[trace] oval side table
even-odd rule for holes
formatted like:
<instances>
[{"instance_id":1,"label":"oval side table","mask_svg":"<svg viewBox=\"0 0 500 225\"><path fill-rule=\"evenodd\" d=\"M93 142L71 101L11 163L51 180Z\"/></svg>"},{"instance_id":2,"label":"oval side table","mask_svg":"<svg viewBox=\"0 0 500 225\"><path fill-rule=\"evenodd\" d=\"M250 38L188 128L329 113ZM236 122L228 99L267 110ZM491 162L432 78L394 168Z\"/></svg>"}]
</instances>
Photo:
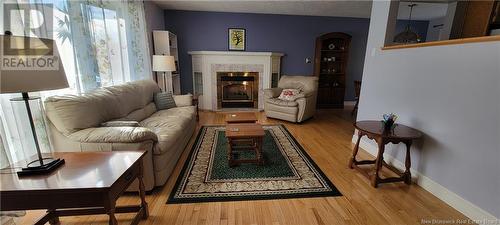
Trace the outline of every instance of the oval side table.
<instances>
[{"instance_id":1,"label":"oval side table","mask_svg":"<svg viewBox=\"0 0 500 225\"><path fill-rule=\"evenodd\" d=\"M388 130L385 129L381 121L359 121L354 123L354 127L358 130L358 138L351 157L349 161L349 167L359 169L358 165L375 164L375 172L372 177L361 170L372 182L373 187L377 188L379 183L384 183L404 181L407 185L411 183L411 174L410 169L411 165L410 150L413 140L420 138L423 134L416 129L400 124L396 124L392 129ZM403 173L394 167L384 162L383 156L385 149L385 144L392 143L396 144L400 143L404 143L406 147L405 171ZM378 143L378 152L375 160L365 160L357 161L356 156L358 152L360 140L364 135ZM378 175L383 165L384 166L400 176L397 177L382 178Z\"/></svg>"}]
</instances>

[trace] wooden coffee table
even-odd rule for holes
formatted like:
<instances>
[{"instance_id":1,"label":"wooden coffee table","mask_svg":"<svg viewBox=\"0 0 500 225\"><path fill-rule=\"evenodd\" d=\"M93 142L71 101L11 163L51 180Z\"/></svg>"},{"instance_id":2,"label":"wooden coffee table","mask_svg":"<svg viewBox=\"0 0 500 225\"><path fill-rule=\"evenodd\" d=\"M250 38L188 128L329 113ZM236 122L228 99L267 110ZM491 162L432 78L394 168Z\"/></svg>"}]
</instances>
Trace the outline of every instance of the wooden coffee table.
<instances>
[{"instance_id":1,"label":"wooden coffee table","mask_svg":"<svg viewBox=\"0 0 500 225\"><path fill-rule=\"evenodd\" d=\"M264 162L262 152L262 144L265 133L261 125L257 123L247 123L239 124L231 123L226 126L226 136L228 140L228 151L227 155L228 161L230 167L237 165L241 163L256 163L259 165L263 165ZM250 150L255 152L256 157L252 159L234 159L234 155L235 151L244 151L246 150Z\"/></svg>"},{"instance_id":2,"label":"wooden coffee table","mask_svg":"<svg viewBox=\"0 0 500 225\"><path fill-rule=\"evenodd\" d=\"M230 113L226 114L225 120L227 124L234 123L253 123L257 122L257 118L254 112L237 112L233 113Z\"/></svg>"},{"instance_id":3,"label":"wooden coffee table","mask_svg":"<svg viewBox=\"0 0 500 225\"><path fill-rule=\"evenodd\" d=\"M375 174L371 177L372 185L376 188L380 182L381 183L396 182L403 181L407 184L411 184L411 174L410 169L411 165L410 152L411 145L413 140L420 138L423 135L418 131L410 127L404 125L398 124L391 130L385 130L381 122L382 121L360 121L353 124L358 131L358 139L353 150L352 156L349 161L349 167L359 169L357 165L375 164ZM393 144L404 143L406 146L406 150L405 171L401 172L392 166L384 162L383 153L384 155L385 145L389 143L395 143ZM375 160L367 160L357 161L356 156L358 152L360 140L363 136L367 136L368 138L376 141L378 145L378 153ZM382 166L384 166L400 176L398 177L380 178L379 174ZM370 175L365 173L361 170L365 176L370 177Z\"/></svg>"},{"instance_id":4,"label":"wooden coffee table","mask_svg":"<svg viewBox=\"0 0 500 225\"><path fill-rule=\"evenodd\" d=\"M45 154L44 158L49 156L65 159L65 164L50 174L30 176L19 178L15 172L0 174L0 211L47 209L47 213L34 224L39 225L47 223L54 224L59 224L59 217L67 216L101 214L109 214L109 225L118 224L114 213L123 213L138 212L131 224L138 224L139 220L148 218L148 206L145 200L142 159L146 153L141 151L115 151L113 152L78 152ZM140 205L116 207L116 201L136 178L139 182L139 194L141 201ZM10 168L17 168L23 164L13 164Z\"/></svg>"}]
</instances>

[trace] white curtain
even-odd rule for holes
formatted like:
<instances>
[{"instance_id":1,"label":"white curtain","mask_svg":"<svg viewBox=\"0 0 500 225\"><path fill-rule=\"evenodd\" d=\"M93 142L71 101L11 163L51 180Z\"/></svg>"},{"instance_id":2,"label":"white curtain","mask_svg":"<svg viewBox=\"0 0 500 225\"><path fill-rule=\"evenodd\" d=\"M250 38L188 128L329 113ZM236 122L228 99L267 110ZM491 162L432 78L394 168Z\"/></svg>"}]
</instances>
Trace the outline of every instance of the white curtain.
<instances>
[{"instance_id":1,"label":"white curtain","mask_svg":"<svg viewBox=\"0 0 500 225\"><path fill-rule=\"evenodd\" d=\"M11 18L16 18L11 23L11 30L14 35L50 38L56 41L70 87L66 89L33 93L44 98L52 95L69 93L74 94L80 94L100 87L114 85L129 81L152 78L143 2L139 1L109 0L111 1L97 0L76 1L72 0L6 0L4 3L17 4L20 12L11 12ZM5 95L0 95L1 113L5 132L2 137L13 160L22 160L24 152L21 143L32 141L31 133L25 134L16 129L14 115L9 99L18 95ZM43 151L51 151L43 122L37 128ZM24 29L23 24L27 24L21 10L31 10L30 27L36 27L41 24L41 28L33 29ZM43 121L43 115L34 115L36 119ZM3 25L1 32L4 33L7 26ZM50 16L52 21L46 19Z\"/></svg>"}]
</instances>

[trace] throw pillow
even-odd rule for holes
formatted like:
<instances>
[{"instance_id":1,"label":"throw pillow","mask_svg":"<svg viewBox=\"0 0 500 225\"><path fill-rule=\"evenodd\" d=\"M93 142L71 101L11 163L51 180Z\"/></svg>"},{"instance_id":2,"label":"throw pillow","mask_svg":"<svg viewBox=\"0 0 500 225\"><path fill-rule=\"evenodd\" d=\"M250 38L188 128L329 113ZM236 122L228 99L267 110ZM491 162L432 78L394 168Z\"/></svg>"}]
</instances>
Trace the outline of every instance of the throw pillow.
<instances>
[{"instance_id":1,"label":"throw pillow","mask_svg":"<svg viewBox=\"0 0 500 225\"><path fill-rule=\"evenodd\" d=\"M139 123L136 121L109 121L107 122L101 123L101 127L139 127Z\"/></svg>"},{"instance_id":2,"label":"throw pillow","mask_svg":"<svg viewBox=\"0 0 500 225\"><path fill-rule=\"evenodd\" d=\"M296 89L283 89L283 90L278 98L278 99L286 101L295 101L299 96L300 90Z\"/></svg>"},{"instance_id":3,"label":"throw pillow","mask_svg":"<svg viewBox=\"0 0 500 225\"><path fill-rule=\"evenodd\" d=\"M154 95L154 100L157 110L162 110L166 109L175 108L176 106L174 99L171 92L159 92Z\"/></svg>"}]
</instances>

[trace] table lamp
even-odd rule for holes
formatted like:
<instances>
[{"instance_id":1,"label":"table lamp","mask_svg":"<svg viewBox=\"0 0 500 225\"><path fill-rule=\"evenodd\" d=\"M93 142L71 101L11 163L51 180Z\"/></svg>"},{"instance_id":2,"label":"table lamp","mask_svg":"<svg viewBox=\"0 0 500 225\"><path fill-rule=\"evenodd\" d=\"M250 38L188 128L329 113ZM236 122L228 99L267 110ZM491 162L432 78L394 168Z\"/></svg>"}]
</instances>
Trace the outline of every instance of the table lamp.
<instances>
[{"instance_id":1,"label":"table lamp","mask_svg":"<svg viewBox=\"0 0 500 225\"><path fill-rule=\"evenodd\" d=\"M29 101L38 101L41 106L41 101L39 97L30 97L28 92L34 92L48 90L60 89L69 87L63 66L59 57L57 47L54 41L50 39L24 37L20 36L0 35L0 52L2 59L0 66L0 93L22 93L22 98L12 98L10 102L24 102L31 128L37 153L37 159L27 164L26 167L17 172L19 176L26 175L48 173L64 163L64 159L43 158L36 133L32 112Z\"/></svg>"},{"instance_id":2,"label":"table lamp","mask_svg":"<svg viewBox=\"0 0 500 225\"><path fill-rule=\"evenodd\" d=\"M163 72L164 85L164 89L166 92L167 88L171 91L172 87L171 82L172 78L166 79L166 72L171 72L176 71L175 60L173 56L163 55L153 55L153 66L152 70L156 72ZM158 83L158 78L157 81Z\"/></svg>"}]
</instances>

